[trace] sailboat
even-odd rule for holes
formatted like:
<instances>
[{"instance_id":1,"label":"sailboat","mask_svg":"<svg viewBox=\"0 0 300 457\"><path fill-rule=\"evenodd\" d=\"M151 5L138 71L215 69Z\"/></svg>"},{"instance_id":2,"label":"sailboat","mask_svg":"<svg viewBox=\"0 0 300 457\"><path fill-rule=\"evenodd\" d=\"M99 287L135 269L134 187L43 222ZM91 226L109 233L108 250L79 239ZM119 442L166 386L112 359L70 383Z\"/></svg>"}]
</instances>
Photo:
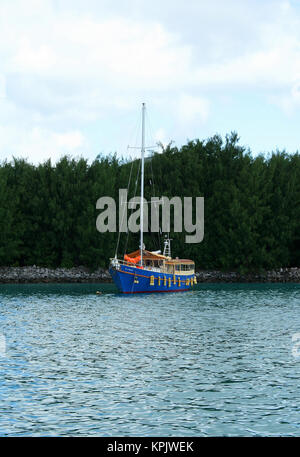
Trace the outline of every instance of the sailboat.
<instances>
[{"instance_id":1,"label":"sailboat","mask_svg":"<svg viewBox=\"0 0 300 457\"><path fill-rule=\"evenodd\" d=\"M167 236L164 241L164 247L163 254L159 251L151 251L145 249L143 237L143 218L144 178L145 144L145 102L142 105L142 133L141 156L141 188L140 219L140 245L138 250L124 255L124 259L119 259L116 253L115 257L110 259L109 271L115 284L120 292L125 294L163 292L178 292L190 290L197 282L195 274L195 265L194 261L187 259L171 258L171 240Z\"/></svg>"}]
</instances>

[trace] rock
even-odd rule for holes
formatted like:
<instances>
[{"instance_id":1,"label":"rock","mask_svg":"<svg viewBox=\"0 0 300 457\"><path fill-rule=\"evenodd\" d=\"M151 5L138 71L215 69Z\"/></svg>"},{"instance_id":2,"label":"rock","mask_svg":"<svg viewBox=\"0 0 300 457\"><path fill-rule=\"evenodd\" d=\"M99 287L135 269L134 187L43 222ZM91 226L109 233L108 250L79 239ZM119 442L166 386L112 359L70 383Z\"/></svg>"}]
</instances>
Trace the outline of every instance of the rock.
<instances>
[{"instance_id":1,"label":"rock","mask_svg":"<svg viewBox=\"0 0 300 457\"><path fill-rule=\"evenodd\" d=\"M91 273L88 268L81 266L69 269L61 268L53 269L35 266L17 267L0 267L0 283L34 283L43 282L47 283L52 282L111 282L111 278L107 269L99 268ZM196 273L198 283L213 282L227 283L242 282L293 282L300 283L300 268L296 267L291 268L281 268L277 270L262 272L248 273L243 275L237 272L228 272L200 270Z\"/></svg>"}]
</instances>

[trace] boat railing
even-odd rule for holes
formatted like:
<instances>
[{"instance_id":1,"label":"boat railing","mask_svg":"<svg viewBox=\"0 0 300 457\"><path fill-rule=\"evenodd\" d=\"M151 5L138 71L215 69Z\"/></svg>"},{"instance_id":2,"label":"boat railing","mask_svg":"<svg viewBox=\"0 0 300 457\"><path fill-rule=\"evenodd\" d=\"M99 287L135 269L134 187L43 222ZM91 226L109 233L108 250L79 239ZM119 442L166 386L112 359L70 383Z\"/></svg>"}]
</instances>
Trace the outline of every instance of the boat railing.
<instances>
[{"instance_id":1,"label":"boat railing","mask_svg":"<svg viewBox=\"0 0 300 457\"><path fill-rule=\"evenodd\" d=\"M162 265L161 266L160 268L147 265L146 265L144 261L141 266L139 262L137 264L120 259L115 258L111 258L110 261L111 265L117 267L121 265L132 267L142 268L151 271L161 273L170 274L174 274L174 273L167 268ZM181 275L185 276L190 275L195 273L195 272L194 268L190 270L175 270L175 276L176 275Z\"/></svg>"},{"instance_id":2,"label":"boat railing","mask_svg":"<svg viewBox=\"0 0 300 457\"><path fill-rule=\"evenodd\" d=\"M111 264L114 265L122 265L134 267L135 266L141 266L140 263L134 264L136 263L126 261L121 259L111 258L110 261ZM144 261L142 264L143 267L145 267Z\"/></svg>"}]
</instances>

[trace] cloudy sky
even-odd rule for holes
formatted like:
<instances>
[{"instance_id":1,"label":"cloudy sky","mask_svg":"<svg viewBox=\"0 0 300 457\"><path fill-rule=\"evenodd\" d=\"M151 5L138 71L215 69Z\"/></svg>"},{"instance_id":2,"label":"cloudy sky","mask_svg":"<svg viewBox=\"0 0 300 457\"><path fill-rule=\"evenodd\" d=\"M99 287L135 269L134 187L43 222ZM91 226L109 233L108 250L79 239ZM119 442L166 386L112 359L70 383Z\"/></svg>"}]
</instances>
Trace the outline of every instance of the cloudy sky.
<instances>
[{"instance_id":1,"label":"cloudy sky","mask_svg":"<svg viewBox=\"0 0 300 457\"><path fill-rule=\"evenodd\" d=\"M92 160L100 153L116 152L125 155L127 143L136 143L136 128L142 101L146 102L150 129L147 141L168 143L172 139L179 147L189 139L206 138L216 133L223 135L234 130L238 132L242 144L250 147L254 154L279 149L295 152L299 147L300 123L300 0L27 0L0 0L0 160L23 156L36 163L50 157L55 161L63 154L80 155Z\"/></svg>"}]
</instances>

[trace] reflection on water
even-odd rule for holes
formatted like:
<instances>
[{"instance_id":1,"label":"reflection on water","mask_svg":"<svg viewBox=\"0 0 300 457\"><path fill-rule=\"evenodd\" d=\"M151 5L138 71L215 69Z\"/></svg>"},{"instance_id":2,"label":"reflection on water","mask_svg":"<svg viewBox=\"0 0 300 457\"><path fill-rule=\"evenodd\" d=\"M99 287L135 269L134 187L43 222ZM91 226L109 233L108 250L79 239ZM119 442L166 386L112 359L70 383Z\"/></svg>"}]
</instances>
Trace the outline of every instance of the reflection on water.
<instances>
[{"instance_id":1,"label":"reflection on water","mask_svg":"<svg viewBox=\"0 0 300 457\"><path fill-rule=\"evenodd\" d=\"M300 361L292 351L292 335L300 332L300 308L299 285L198 285L194 291L184 293L124 296L117 294L113 285L78 284L45 285L0 285L0 333L6 349L0 353L1 382L0 387L0 435L61 436L133 436L300 435L300 425L298 393ZM102 295L96 295L97 290L103 291Z\"/></svg>"}]
</instances>

